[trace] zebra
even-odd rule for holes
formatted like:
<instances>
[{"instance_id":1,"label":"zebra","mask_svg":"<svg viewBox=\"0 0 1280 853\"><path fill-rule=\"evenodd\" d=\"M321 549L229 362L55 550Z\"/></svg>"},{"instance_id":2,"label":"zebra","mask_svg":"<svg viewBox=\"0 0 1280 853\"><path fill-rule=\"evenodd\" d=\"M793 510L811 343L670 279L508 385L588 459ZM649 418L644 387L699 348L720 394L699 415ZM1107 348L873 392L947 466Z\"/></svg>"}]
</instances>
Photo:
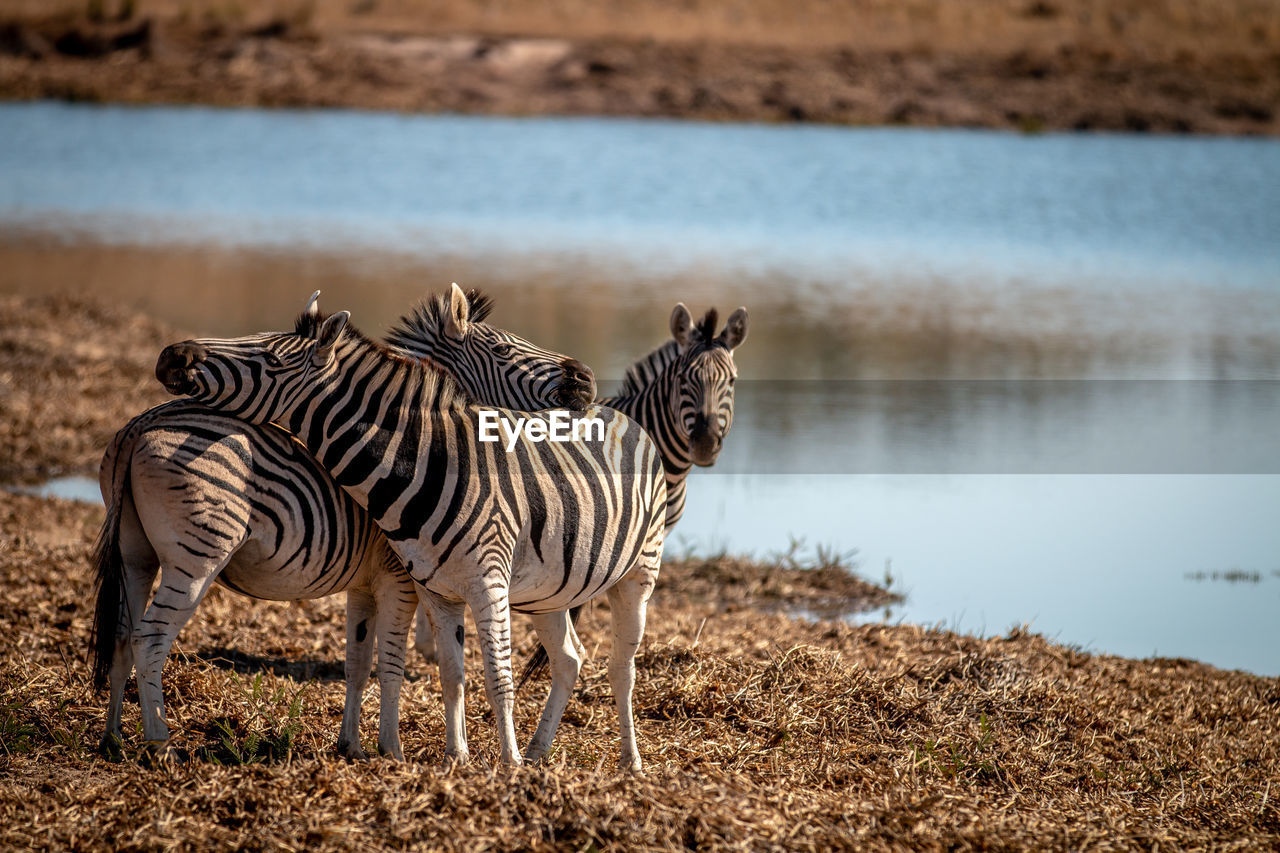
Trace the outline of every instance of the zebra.
<instances>
[{"instance_id":1,"label":"zebra","mask_svg":"<svg viewBox=\"0 0 1280 853\"><path fill-rule=\"evenodd\" d=\"M446 716L446 758L463 763L469 758L463 715L463 610L469 606L480 638L487 696L497 725L502 763L521 764L512 718L514 692L510 664L510 610L529 613L553 667L552 686L538 726L523 759L536 761L547 754L580 668L580 657L570 637L568 609L606 593L610 599L613 642L609 671L619 719L622 768L641 770L632 709L636 653L643 636L646 608L660 569L666 499L665 480L655 444L637 423L615 410L592 405L584 410L585 418L600 425L600 439L556 443L537 440L532 428L517 435L510 448L484 440L480 425L486 413L439 370L372 342L349 325L349 312L321 316L311 303L291 332L188 341L167 347L157 360L156 373L167 389L255 423L278 422L299 438L342 487L368 510L411 575L432 616ZM496 410L507 421L519 418L552 433L557 411L533 414Z\"/></svg>"},{"instance_id":2,"label":"zebra","mask_svg":"<svg viewBox=\"0 0 1280 853\"><path fill-rule=\"evenodd\" d=\"M723 330L716 336L718 312L711 307L696 325L686 305L677 303L670 317L671 339L628 368L617 394L597 402L623 412L640 423L655 441L661 455L667 487L665 523L667 534L679 522L684 510L687 478L692 466L707 467L714 465L732 426L737 369L732 355L746 339L749 318L745 307L738 307L729 317Z\"/></svg>"},{"instance_id":3,"label":"zebra","mask_svg":"<svg viewBox=\"0 0 1280 853\"><path fill-rule=\"evenodd\" d=\"M656 443L663 464L667 490L665 532L668 537L684 513L687 477L693 465L713 466L732 425L737 372L733 353L746 339L749 318L745 307L739 307L730 316L723 330L717 335L718 312L713 307L696 323L685 304L677 303L669 319L671 338L629 367L616 395L599 399L598 403L621 411L640 424ZM425 606L419 605L413 646L428 661L435 661L435 648ZM539 648L520 675L520 686L539 673L548 658ZM577 612L570 614L575 625Z\"/></svg>"},{"instance_id":4,"label":"zebra","mask_svg":"<svg viewBox=\"0 0 1280 853\"><path fill-rule=\"evenodd\" d=\"M417 603L417 591L375 524L290 434L271 424L253 425L189 400L160 405L134 418L117 433L103 457L99 483L108 511L94 556L99 580L92 648L94 685L110 688L106 729L99 747L109 755L120 751L123 691L136 658L145 738L155 745L168 739L160 676L172 642L213 582L255 598L290 601L347 592L346 699L337 752L354 759L365 758L358 736L360 698L370 672L375 634L378 646L381 705L378 745L382 754L402 758L398 732L398 704L408 626ZM447 296L430 299L400 321L395 333L413 329L413 354L451 371L475 397L498 405L540 408L561 405L581 408L594 396L594 377L582 362L543 349L483 322L493 307L490 298L473 290L465 295L455 283ZM147 598L158 572L162 581L149 608Z\"/></svg>"}]
</instances>

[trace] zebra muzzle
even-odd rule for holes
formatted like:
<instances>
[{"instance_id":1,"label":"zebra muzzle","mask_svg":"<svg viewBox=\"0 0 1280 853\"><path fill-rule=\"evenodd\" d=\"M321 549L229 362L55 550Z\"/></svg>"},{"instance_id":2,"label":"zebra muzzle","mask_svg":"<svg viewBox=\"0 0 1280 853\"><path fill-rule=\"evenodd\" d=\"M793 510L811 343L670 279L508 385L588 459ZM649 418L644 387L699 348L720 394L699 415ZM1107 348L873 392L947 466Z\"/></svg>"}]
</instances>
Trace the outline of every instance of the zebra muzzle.
<instances>
[{"instance_id":1,"label":"zebra muzzle","mask_svg":"<svg viewBox=\"0 0 1280 853\"><path fill-rule=\"evenodd\" d=\"M190 395L197 389L194 380L194 367L206 358L207 352L203 347L191 340L166 347L161 353L157 361L155 372L157 378L172 395Z\"/></svg>"},{"instance_id":2,"label":"zebra muzzle","mask_svg":"<svg viewBox=\"0 0 1280 853\"><path fill-rule=\"evenodd\" d=\"M695 417L693 427L690 433L690 450L691 462L700 467L709 467L715 464L722 445L722 436L718 434L718 429L713 429L711 421L702 413L698 413Z\"/></svg>"},{"instance_id":3,"label":"zebra muzzle","mask_svg":"<svg viewBox=\"0 0 1280 853\"><path fill-rule=\"evenodd\" d=\"M591 404L596 397L596 384L593 372L589 366L573 358L568 358L562 364L562 377L556 392L560 405L572 409L581 409Z\"/></svg>"}]
</instances>

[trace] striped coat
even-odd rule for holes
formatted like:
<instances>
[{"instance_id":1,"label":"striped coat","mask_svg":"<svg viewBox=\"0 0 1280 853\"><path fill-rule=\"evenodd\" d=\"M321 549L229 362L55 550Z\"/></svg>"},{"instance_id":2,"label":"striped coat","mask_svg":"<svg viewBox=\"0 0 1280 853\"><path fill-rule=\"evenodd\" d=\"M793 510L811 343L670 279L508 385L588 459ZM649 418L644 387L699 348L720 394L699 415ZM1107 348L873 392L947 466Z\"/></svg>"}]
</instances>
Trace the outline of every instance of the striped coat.
<instances>
[{"instance_id":1,"label":"striped coat","mask_svg":"<svg viewBox=\"0 0 1280 853\"><path fill-rule=\"evenodd\" d=\"M415 588L373 521L288 432L270 425L254 425L192 402L176 401L139 415L117 434L103 458L100 481L108 513L97 551L99 582L95 621L95 684L111 686L103 750L118 751L124 686L136 660L145 736L155 744L167 739L160 676L171 644L213 582L258 599L295 600L347 592L346 703L338 750L351 758L363 757L358 734L360 697L371 670L375 635L378 648L381 704L378 750L399 758L398 703L408 623L418 600ZM401 320L400 328L414 330L413 355L449 369L479 398L501 405L584 405L595 385L582 363L542 349L483 322L491 304L482 294L465 295L455 285L448 297L432 299ZM158 572L161 583L149 607L147 597Z\"/></svg>"},{"instance_id":2,"label":"striped coat","mask_svg":"<svg viewBox=\"0 0 1280 853\"><path fill-rule=\"evenodd\" d=\"M447 754L462 761L468 755L462 721L462 607L472 609L484 658L486 690L498 724L503 762L519 763L511 714L510 610L529 612L553 666L552 692L525 757L537 759L548 750L581 664L571 638L567 610L606 592L612 604L614 649L609 667L619 710L623 766L640 768L631 709L635 654L643 634L645 608L660 566L666 500L665 483L656 449L646 433L624 414L591 406L584 416L600 421L600 439L557 443L536 441L536 433L525 433L510 445L480 441L483 412L438 371L388 351L349 329L345 311L326 318L306 312L294 332L186 342L164 350L156 372L168 388L250 421L278 421L299 437L340 485L369 511L418 585L433 617L447 720ZM498 410L497 418L549 425L553 416Z\"/></svg>"}]
</instances>

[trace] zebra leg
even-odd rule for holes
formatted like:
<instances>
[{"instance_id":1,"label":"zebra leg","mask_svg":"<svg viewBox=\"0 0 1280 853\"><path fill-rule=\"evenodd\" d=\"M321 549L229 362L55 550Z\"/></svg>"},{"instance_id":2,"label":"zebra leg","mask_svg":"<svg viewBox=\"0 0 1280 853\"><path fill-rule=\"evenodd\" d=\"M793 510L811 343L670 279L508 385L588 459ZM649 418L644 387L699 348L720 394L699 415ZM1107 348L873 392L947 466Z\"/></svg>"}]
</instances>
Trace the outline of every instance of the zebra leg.
<instances>
[{"instance_id":1,"label":"zebra leg","mask_svg":"<svg viewBox=\"0 0 1280 853\"><path fill-rule=\"evenodd\" d=\"M486 693L494 715L500 743L500 759L503 764L520 765L521 757L515 737L513 718L514 690L510 658L511 644L510 612L506 583L496 583L492 586L482 585L473 592L470 605L480 641L484 666ZM487 570L482 581L493 583L493 575L499 570L495 567Z\"/></svg>"},{"instance_id":2,"label":"zebra leg","mask_svg":"<svg viewBox=\"0 0 1280 853\"><path fill-rule=\"evenodd\" d=\"M193 570L162 564L160 585L152 602L133 631L132 643L142 715L144 738L149 745L161 745L169 739L169 731L164 710L161 676L163 667L175 638L188 621L230 556L224 555L218 563L195 566Z\"/></svg>"},{"instance_id":3,"label":"zebra leg","mask_svg":"<svg viewBox=\"0 0 1280 853\"><path fill-rule=\"evenodd\" d=\"M412 582L407 576L388 572L379 575L375 581L375 594L377 598L378 677L380 688L380 708L378 748L381 755L403 761L399 733L399 719L400 693L403 680L408 634L419 600Z\"/></svg>"},{"instance_id":4,"label":"zebra leg","mask_svg":"<svg viewBox=\"0 0 1280 853\"><path fill-rule=\"evenodd\" d=\"M446 721L446 758L463 765L470 759L467 745L464 700L464 660L463 655L465 635L463 603L447 600L419 586L418 590L419 600L427 609L435 636L435 644L438 654L439 673Z\"/></svg>"},{"instance_id":5,"label":"zebra leg","mask_svg":"<svg viewBox=\"0 0 1280 853\"><path fill-rule=\"evenodd\" d=\"M346 689L343 717L337 748L338 753L352 760L364 760L368 757L360 745L359 728L362 695L368 680L372 666L375 637L372 624L377 616L377 604L374 596L368 589L348 589L346 603L346 643L344 672Z\"/></svg>"},{"instance_id":6,"label":"zebra leg","mask_svg":"<svg viewBox=\"0 0 1280 853\"><path fill-rule=\"evenodd\" d=\"M635 738L632 700L635 678L634 658L642 640L645 626L647 602L654 588L658 572L657 566L638 565L608 591L611 612L612 650L609 665L609 675L618 711L621 742L620 768L640 773L642 765Z\"/></svg>"},{"instance_id":7,"label":"zebra leg","mask_svg":"<svg viewBox=\"0 0 1280 853\"><path fill-rule=\"evenodd\" d=\"M579 659L585 659L586 655L585 647L576 631L576 620L572 618L572 611L570 611L571 617L568 626L568 634ZM591 601L586 604L590 605Z\"/></svg>"},{"instance_id":8,"label":"zebra leg","mask_svg":"<svg viewBox=\"0 0 1280 853\"><path fill-rule=\"evenodd\" d=\"M575 643L576 638L567 610L555 613L534 615L532 619L537 635L548 655L552 677L552 686L538 727L525 753L526 761L536 761L545 756L549 750L579 673L581 662Z\"/></svg>"},{"instance_id":9,"label":"zebra leg","mask_svg":"<svg viewBox=\"0 0 1280 853\"><path fill-rule=\"evenodd\" d=\"M434 637L434 629L431 623L429 610L421 603L418 608L416 620L414 645L417 652L429 663L436 663L437 655Z\"/></svg>"},{"instance_id":10,"label":"zebra leg","mask_svg":"<svg viewBox=\"0 0 1280 853\"><path fill-rule=\"evenodd\" d=\"M124 576L119 618L115 636L115 645L109 677L109 702L105 733L99 748L110 754L116 754L122 742L122 716L124 692L134 664L132 636L135 627L146 608L151 589L159 569L159 561L139 522L131 501L126 498L122 511L120 537L120 553Z\"/></svg>"}]
</instances>

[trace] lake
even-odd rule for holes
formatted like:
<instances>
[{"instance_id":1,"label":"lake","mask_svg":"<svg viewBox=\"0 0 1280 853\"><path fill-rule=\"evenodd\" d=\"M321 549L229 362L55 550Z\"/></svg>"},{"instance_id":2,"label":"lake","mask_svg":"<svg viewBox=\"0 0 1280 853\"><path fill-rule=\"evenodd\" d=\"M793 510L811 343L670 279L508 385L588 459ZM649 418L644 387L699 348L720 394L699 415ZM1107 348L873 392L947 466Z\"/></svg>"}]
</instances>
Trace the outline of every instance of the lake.
<instances>
[{"instance_id":1,"label":"lake","mask_svg":"<svg viewBox=\"0 0 1280 853\"><path fill-rule=\"evenodd\" d=\"M750 308L751 334L736 356L741 374L734 431L716 468L693 472L687 512L669 548L781 553L796 539L850 553L872 580L891 575L906 604L865 618L901 619L990 635L1019 624L1095 652L1192 657L1226 667L1280 674L1280 238L1280 144L1272 140L735 125L623 120L430 117L335 111L252 111L27 104L0 107L0 292L89 291L154 314L194 333L227 334L285 327L314 288L327 309L350 308L363 329L376 334L422 295L457 281L495 294L494 322L591 363L607 389L632 360L663 341L671 306Z\"/></svg>"}]
</instances>

